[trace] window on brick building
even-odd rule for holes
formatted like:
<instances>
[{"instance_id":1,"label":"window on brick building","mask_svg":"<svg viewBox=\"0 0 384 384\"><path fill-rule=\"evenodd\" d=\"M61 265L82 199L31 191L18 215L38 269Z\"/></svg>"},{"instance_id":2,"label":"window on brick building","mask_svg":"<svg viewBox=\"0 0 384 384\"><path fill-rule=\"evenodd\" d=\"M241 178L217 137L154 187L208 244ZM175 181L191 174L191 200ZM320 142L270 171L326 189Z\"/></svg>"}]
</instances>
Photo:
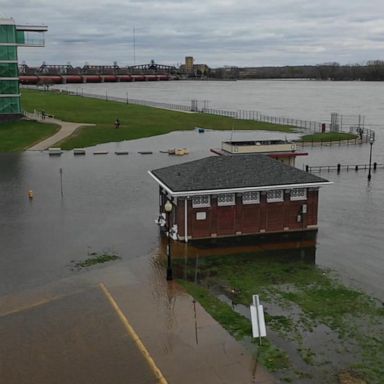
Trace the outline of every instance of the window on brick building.
<instances>
[{"instance_id":1,"label":"window on brick building","mask_svg":"<svg viewBox=\"0 0 384 384\"><path fill-rule=\"evenodd\" d=\"M242 198L242 203L245 204L256 204L260 202L260 196L259 192L253 191L251 192L247 192L243 193Z\"/></svg>"},{"instance_id":2,"label":"window on brick building","mask_svg":"<svg viewBox=\"0 0 384 384\"><path fill-rule=\"evenodd\" d=\"M271 191L267 191L267 202L278 202L283 201L283 190L269 190Z\"/></svg>"},{"instance_id":3,"label":"window on brick building","mask_svg":"<svg viewBox=\"0 0 384 384\"><path fill-rule=\"evenodd\" d=\"M235 194L219 194L217 200L218 198L218 206L224 206L235 205Z\"/></svg>"},{"instance_id":4,"label":"window on brick building","mask_svg":"<svg viewBox=\"0 0 384 384\"><path fill-rule=\"evenodd\" d=\"M193 208L208 207L210 206L210 196L208 195L197 195L192 197L192 206Z\"/></svg>"},{"instance_id":5,"label":"window on brick building","mask_svg":"<svg viewBox=\"0 0 384 384\"><path fill-rule=\"evenodd\" d=\"M307 198L307 190L304 188L295 188L291 190L290 195L290 199L293 200L306 200Z\"/></svg>"}]
</instances>

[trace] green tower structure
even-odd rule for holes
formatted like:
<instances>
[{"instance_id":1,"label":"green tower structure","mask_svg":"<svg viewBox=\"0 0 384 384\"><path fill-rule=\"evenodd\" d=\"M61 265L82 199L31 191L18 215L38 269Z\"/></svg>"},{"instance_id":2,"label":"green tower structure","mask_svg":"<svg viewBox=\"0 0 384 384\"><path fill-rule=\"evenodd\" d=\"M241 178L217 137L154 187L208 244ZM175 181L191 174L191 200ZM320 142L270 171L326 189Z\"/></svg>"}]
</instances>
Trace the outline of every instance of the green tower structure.
<instances>
[{"instance_id":1,"label":"green tower structure","mask_svg":"<svg viewBox=\"0 0 384 384\"><path fill-rule=\"evenodd\" d=\"M16 25L12 18L8 19L0 18L0 120L9 120L20 116L22 112L20 100L19 78L18 65L18 58L17 51L18 47L44 47L44 33L49 29L45 26L23 25Z\"/></svg>"}]
</instances>

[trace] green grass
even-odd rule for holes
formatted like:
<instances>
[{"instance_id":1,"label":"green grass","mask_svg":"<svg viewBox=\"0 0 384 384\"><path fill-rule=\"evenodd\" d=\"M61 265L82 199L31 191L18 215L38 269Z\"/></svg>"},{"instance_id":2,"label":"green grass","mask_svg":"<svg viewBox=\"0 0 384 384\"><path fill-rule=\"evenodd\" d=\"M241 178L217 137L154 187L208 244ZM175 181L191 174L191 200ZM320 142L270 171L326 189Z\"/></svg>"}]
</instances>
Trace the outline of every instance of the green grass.
<instances>
[{"instance_id":1,"label":"green grass","mask_svg":"<svg viewBox=\"0 0 384 384\"><path fill-rule=\"evenodd\" d=\"M384 359L384 309L376 300L361 292L346 286L336 279L331 271L322 269L312 264L299 261L291 261L288 252L282 257L271 257L263 253L226 256L213 256L199 259L198 277L200 286L204 288L204 299L194 293L195 288L191 289L191 283L182 283L186 288L207 310L218 321L230 332L238 338L251 333L246 323L232 322L230 314L226 313L223 322L221 311L211 310L211 299L206 297L216 295L218 291L223 292L233 300L231 293L235 292L235 302L247 306L251 303L253 294L258 293L266 309L265 317L268 328L273 330L288 343L294 343L302 361L310 367L322 360L322 356L317 356L316 351L305 344L305 335L311 334L319 325L328 326L340 341L340 346L329 345L330 353L333 348L343 350L345 345L354 345L359 352L356 363L349 368L361 375L370 383L379 383L384 374L382 363ZM282 310L282 314L273 316L268 313L268 305L274 307L278 305ZM195 276L195 263L192 259L187 276ZM274 361L273 354L269 356L271 366L280 367L280 362ZM227 307L226 311L233 310L228 304L220 303ZM234 324L234 331L230 327Z\"/></svg>"},{"instance_id":2,"label":"green grass","mask_svg":"<svg viewBox=\"0 0 384 384\"><path fill-rule=\"evenodd\" d=\"M118 256L113 254L106 253L98 254L96 252L89 254L92 256L82 261L78 262L72 261L73 265L76 269L85 268L93 266L97 264L102 264L108 262L117 260L122 258Z\"/></svg>"},{"instance_id":3,"label":"green grass","mask_svg":"<svg viewBox=\"0 0 384 384\"><path fill-rule=\"evenodd\" d=\"M0 123L0 152L21 151L46 138L54 134L59 128L59 126L52 124L39 123L34 121L20 120L17 121Z\"/></svg>"},{"instance_id":4,"label":"green grass","mask_svg":"<svg viewBox=\"0 0 384 384\"><path fill-rule=\"evenodd\" d=\"M235 312L226 304L222 302L214 296L205 288L191 282L181 280L177 280L207 311L213 318L217 321L233 336L238 340L248 337L252 334L252 329L251 324L248 319ZM274 346L268 341L268 340L264 340L261 346L255 346L255 352L260 363L272 372L285 369L289 366L289 360L287 354Z\"/></svg>"},{"instance_id":5,"label":"green grass","mask_svg":"<svg viewBox=\"0 0 384 384\"><path fill-rule=\"evenodd\" d=\"M251 334L252 330L250 322L247 319L233 311L230 307L215 297L205 288L190 282L179 280L179 283L184 286L193 297L205 308L206 308L213 318L220 322L223 326L226 329L238 340L246 336Z\"/></svg>"},{"instance_id":6,"label":"green grass","mask_svg":"<svg viewBox=\"0 0 384 384\"><path fill-rule=\"evenodd\" d=\"M354 134L342 132L325 132L323 133L319 133L307 135L305 135L301 137L301 141L306 142L330 142L348 140L356 139L358 136Z\"/></svg>"},{"instance_id":7,"label":"green grass","mask_svg":"<svg viewBox=\"0 0 384 384\"><path fill-rule=\"evenodd\" d=\"M92 127L83 127L59 145L64 149L72 149L76 147L85 147L108 142L115 142L159 135L180 130L191 130L197 127L203 127L207 129L224 130L267 130L289 132L293 132L292 127L260 122L240 120L235 120L231 118L200 113L187 113L172 111L149 107L77 96L71 96L64 93L39 91L27 89L22 89L22 104L25 111L43 110L48 114L53 115L60 120L83 123L92 123L97 125ZM121 123L119 130L114 128L114 120L118 117Z\"/></svg>"}]
</instances>

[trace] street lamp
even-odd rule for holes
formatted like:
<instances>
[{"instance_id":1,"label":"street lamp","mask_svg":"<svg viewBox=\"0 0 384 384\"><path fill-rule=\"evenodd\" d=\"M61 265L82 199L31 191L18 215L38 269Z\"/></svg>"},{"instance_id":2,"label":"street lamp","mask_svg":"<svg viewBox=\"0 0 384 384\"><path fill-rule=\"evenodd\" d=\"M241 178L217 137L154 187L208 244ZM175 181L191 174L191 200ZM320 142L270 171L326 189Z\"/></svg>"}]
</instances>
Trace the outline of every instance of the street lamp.
<instances>
[{"instance_id":1,"label":"street lamp","mask_svg":"<svg viewBox=\"0 0 384 384\"><path fill-rule=\"evenodd\" d=\"M170 223L170 216L172 209L172 204L168 199L164 206L165 211L167 216L167 229L168 233L167 250L167 273L166 277L167 281L169 281L173 280L173 275L171 259L171 237L170 230L171 232Z\"/></svg>"},{"instance_id":2,"label":"street lamp","mask_svg":"<svg viewBox=\"0 0 384 384\"><path fill-rule=\"evenodd\" d=\"M369 141L370 147L369 165L368 180L369 182L371 179L371 168L372 152L372 148L374 141L374 137L371 136Z\"/></svg>"}]
</instances>

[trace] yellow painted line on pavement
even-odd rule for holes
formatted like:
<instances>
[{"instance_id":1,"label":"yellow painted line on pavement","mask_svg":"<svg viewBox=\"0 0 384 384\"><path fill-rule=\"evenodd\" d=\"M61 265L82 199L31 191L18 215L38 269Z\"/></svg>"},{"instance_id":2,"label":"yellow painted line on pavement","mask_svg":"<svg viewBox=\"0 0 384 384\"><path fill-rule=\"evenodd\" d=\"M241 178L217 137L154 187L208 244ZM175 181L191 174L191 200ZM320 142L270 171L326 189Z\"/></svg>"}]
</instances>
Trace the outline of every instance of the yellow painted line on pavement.
<instances>
[{"instance_id":1,"label":"yellow painted line on pavement","mask_svg":"<svg viewBox=\"0 0 384 384\"><path fill-rule=\"evenodd\" d=\"M103 283L100 283L99 285L105 295L115 310L126 329L129 335L135 343L145 359L153 372L157 379L159 384L168 384L167 381L149 353L145 346L137 334L120 308L111 294Z\"/></svg>"},{"instance_id":2,"label":"yellow painted line on pavement","mask_svg":"<svg viewBox=\"0 0 384 384\"><path fill-rule=\"evenodd\" d=\"M39 301L29 304L22 305L16 308L15 308L3 311L5 312L0 311L0 317L4 317L21 312L31 310L37 307L45 305L53 301L57 300L60 296L54 296L54 297L47 299L43 299Z\"/></svg>"}]
</instances>

